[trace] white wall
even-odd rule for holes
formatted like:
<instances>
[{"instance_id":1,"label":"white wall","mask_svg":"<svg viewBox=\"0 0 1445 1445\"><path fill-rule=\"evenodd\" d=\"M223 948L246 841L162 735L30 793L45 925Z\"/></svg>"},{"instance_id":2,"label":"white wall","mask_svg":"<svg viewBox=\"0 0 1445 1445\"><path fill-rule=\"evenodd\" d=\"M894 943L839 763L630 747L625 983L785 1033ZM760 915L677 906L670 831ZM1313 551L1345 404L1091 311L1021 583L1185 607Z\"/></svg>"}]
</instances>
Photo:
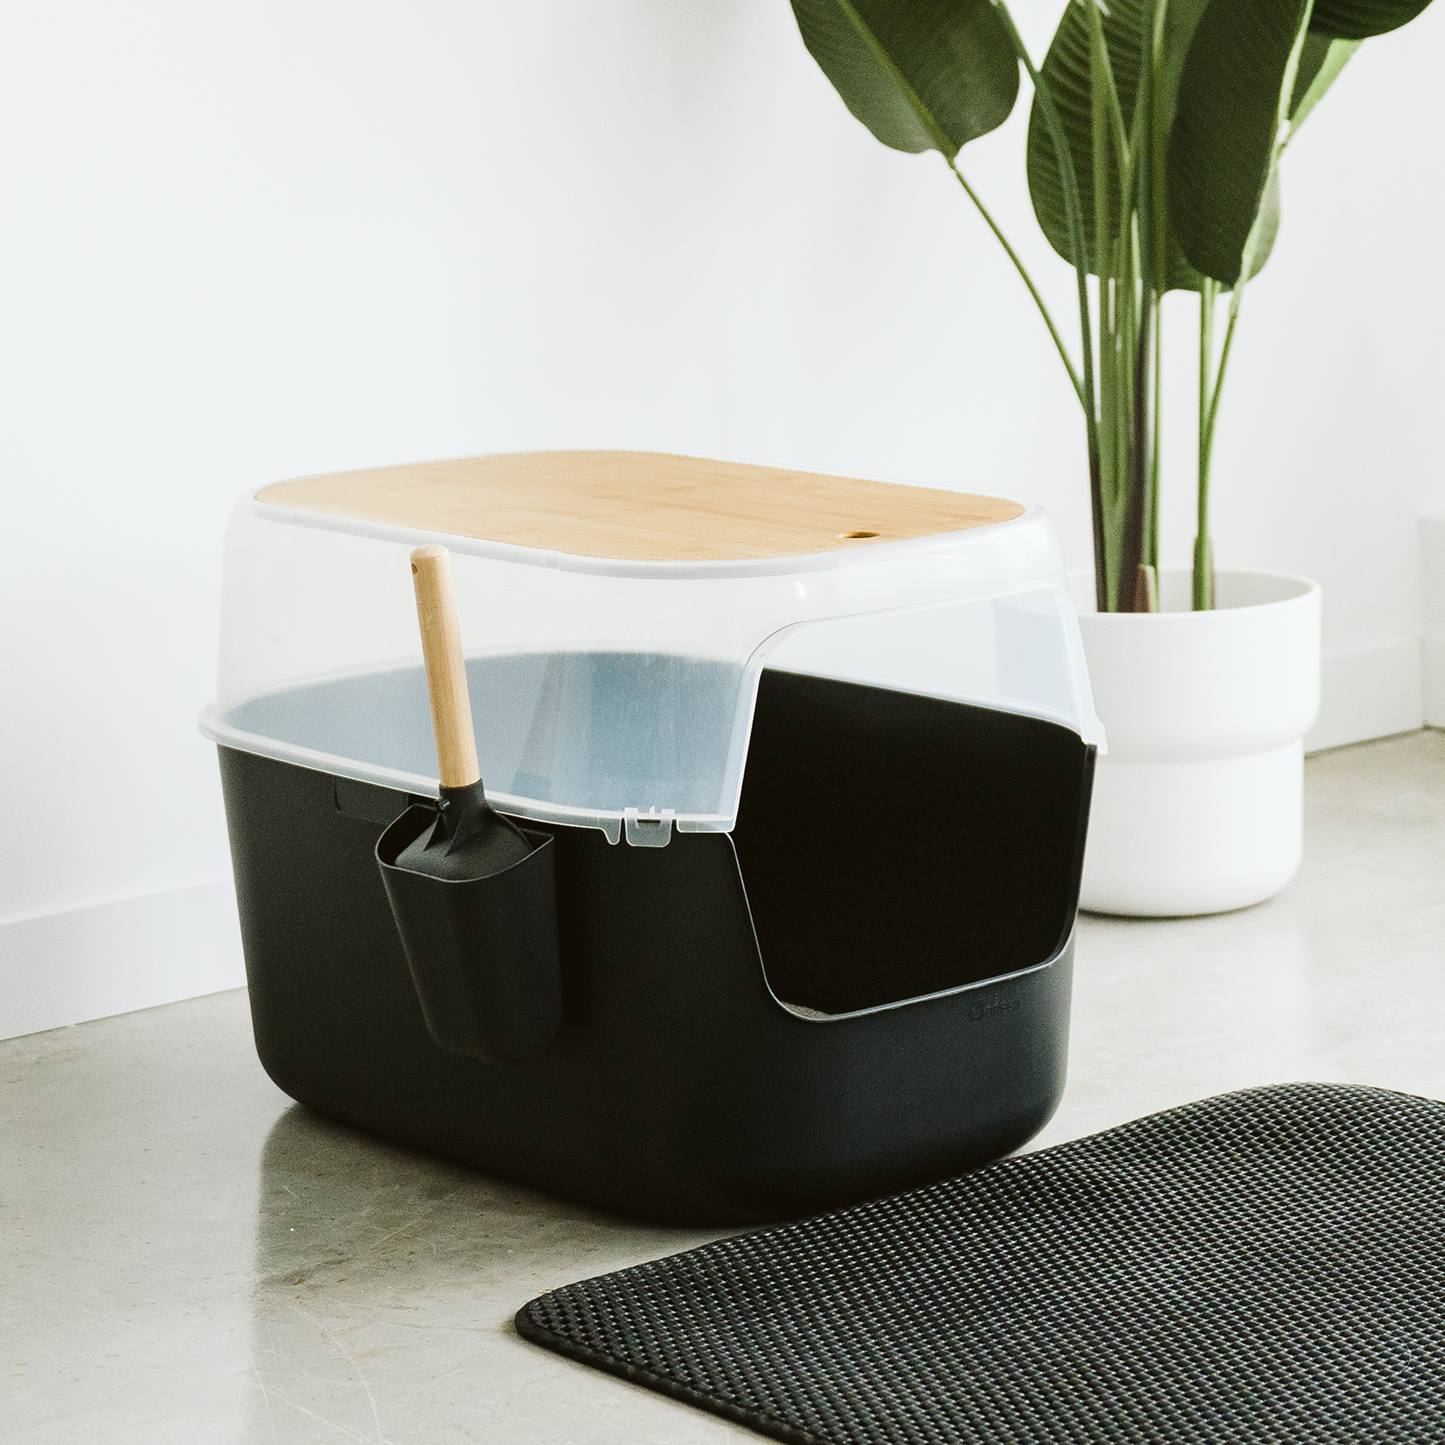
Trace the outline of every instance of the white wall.
<instances>
[{"instance_id":1,"label":"white wall","mask_svg":"<svg viewBox=\"0 0 1445 1445\"><path fill-rule=\"evenodd\" d=\"M0 11L1 470L4 504L0 656L0 1036L161 1001L240 980L214 761L193 720L211 690L221 532L230 501L246 487L308 472L517 447L616 446L681 450L1007 493L1047 504L1080 565L1089 557L1080 425L1050 349L1014 277L936 159L884 151L848 116L799 43L786 0L411 0L216 0L10 0ZM1445 33L1444 5L1401 34L1369 44L1289 156L1285 228L1273 263L1250 295L1215 468L1220 562L1301 570L1325 582L1335 712L1354 737L1420 723L1414 516L1445 505L1434 399L1442 380L1441 117L1432 93ZM1020 174L1022 111L1010 131L970 147L965 163L1065 311L1070 277L1034 235ZM1188 557L1188 406L1169 423L1178 480L1166 522L1168 561ZM1190 344L1180 321L1169 366L1188 397ZM1059 4L1037 7L1040 47Z\"/></svg>"}]
</instances>

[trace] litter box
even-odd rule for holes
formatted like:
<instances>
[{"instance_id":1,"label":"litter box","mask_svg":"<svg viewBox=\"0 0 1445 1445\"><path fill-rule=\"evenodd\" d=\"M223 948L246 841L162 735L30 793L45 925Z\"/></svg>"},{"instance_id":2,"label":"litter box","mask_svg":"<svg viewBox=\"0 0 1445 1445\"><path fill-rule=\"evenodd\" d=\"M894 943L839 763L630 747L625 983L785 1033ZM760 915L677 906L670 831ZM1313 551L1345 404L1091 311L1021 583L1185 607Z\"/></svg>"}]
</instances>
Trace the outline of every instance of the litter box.
<instances>
[{"instance_id":1,"label":"litter box","mask_svg":"<svg viewBox=\"0 0 1445 1445\"><path fill-rule=\"evenodd\" d=\"M743 1224L798 1216L956 1173L1022 1146L1051 1116L1064 1085L1073 932L1098 728L1055 531L1044 511L999 498L658 454L573 452L503 455L314 477L267 486L239 502L227 537L219 689L202 729L218 743L258 1056L291 1097L332 1116L513 1180L630 1216L672 1223ZM550 845L561 1022L534 1058L501 1061L459 1049L423 1008L389 906L376 850L384 831L410 808L436 809L439 777L407 557L428 543L448 548L482 776L492 806Z\"/></svg>"}]
</instances>

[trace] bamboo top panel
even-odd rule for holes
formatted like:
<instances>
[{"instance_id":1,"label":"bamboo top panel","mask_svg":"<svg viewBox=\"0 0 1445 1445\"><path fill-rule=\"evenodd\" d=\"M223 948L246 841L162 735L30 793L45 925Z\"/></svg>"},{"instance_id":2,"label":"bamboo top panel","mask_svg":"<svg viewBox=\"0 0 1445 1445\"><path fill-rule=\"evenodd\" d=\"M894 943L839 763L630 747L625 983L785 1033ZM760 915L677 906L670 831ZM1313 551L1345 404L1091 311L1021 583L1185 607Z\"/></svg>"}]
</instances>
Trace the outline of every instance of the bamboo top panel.
<instances>
[{"instance_id":1,"label":"bamboo top panel","mask_svg":"<svg viewBox=\"0 0 1445 1445\"><path fill-rule=\"evenodd\" d=\"M270 485L256 495L262 503L422 531L620 561L739 561L839 551L993 525L1022 516L1023 506L1000 498L672 455L635 452L577 451L506 454L318 476Z\"/></svg>"}]
</instances>

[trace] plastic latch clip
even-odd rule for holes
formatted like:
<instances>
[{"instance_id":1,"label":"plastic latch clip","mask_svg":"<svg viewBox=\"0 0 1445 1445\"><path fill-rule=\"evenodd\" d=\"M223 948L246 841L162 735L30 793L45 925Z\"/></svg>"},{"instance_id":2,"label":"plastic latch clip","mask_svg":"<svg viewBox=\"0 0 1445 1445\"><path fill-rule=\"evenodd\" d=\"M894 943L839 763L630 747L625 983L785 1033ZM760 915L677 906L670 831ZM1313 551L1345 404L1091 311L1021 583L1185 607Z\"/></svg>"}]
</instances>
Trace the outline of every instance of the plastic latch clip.
<instances>
[{"instance_id":1,"label":"plastic latch clip","mask_svg":"<svg viewBox=\"0 0 1445 1445\"><path fill-rule=\"evenodd\" d=\"M652 847L665 847L671 842L675 810L651 808L647 814L640 814L637 808L627 808L623 814L626 840L631 846Z\"/></svg>"}]
</instances>

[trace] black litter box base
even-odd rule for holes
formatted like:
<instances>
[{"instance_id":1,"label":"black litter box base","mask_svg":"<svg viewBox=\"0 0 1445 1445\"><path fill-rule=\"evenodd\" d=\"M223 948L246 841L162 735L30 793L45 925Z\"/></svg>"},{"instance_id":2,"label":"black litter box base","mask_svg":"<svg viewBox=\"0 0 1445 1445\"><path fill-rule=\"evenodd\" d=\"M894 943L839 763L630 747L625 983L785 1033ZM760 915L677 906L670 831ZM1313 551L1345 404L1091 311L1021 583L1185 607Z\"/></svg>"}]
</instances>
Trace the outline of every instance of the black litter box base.
<instances>
[{"instance_id":1,"label":"black litter box base","mask_svg":"<svg viewBox=\"0 0 1445 1445\"><path fill-rule=\"evenodd\" d=\"M442 1046L423 1013L374 854L383 829L409 806L409 796L226 747L221 764L258 1056L272 1078L294 1099L407 1144L617 1213L672 1223L751 1224L794 1218L945 1177L1015 1150L1047 1122L1062 1092L1067 1051L1072 937L1094 755L1074 732L1051 722L832 680L763 674L736 834L676 832L666 847L611 846L597 829L527 824L553 840L561 1027L539 1055L508 1064Z\"/></svg>"},{"instance_id":2,"label":"black litter box base","mask_svg":"<svg viewBox=\"0 0 1445 1445\"><path fill-rule=\"evenodd\" d=\"M517 1315L518 1330L530 1340L784 1440L812 1445L1423 1445L1445 1440L1445 1105L1370 1088L1296 1083L1224 1095L894 1197L720 1243L557 1290L529 1303Z\"/></svg>"}]
</instances>

